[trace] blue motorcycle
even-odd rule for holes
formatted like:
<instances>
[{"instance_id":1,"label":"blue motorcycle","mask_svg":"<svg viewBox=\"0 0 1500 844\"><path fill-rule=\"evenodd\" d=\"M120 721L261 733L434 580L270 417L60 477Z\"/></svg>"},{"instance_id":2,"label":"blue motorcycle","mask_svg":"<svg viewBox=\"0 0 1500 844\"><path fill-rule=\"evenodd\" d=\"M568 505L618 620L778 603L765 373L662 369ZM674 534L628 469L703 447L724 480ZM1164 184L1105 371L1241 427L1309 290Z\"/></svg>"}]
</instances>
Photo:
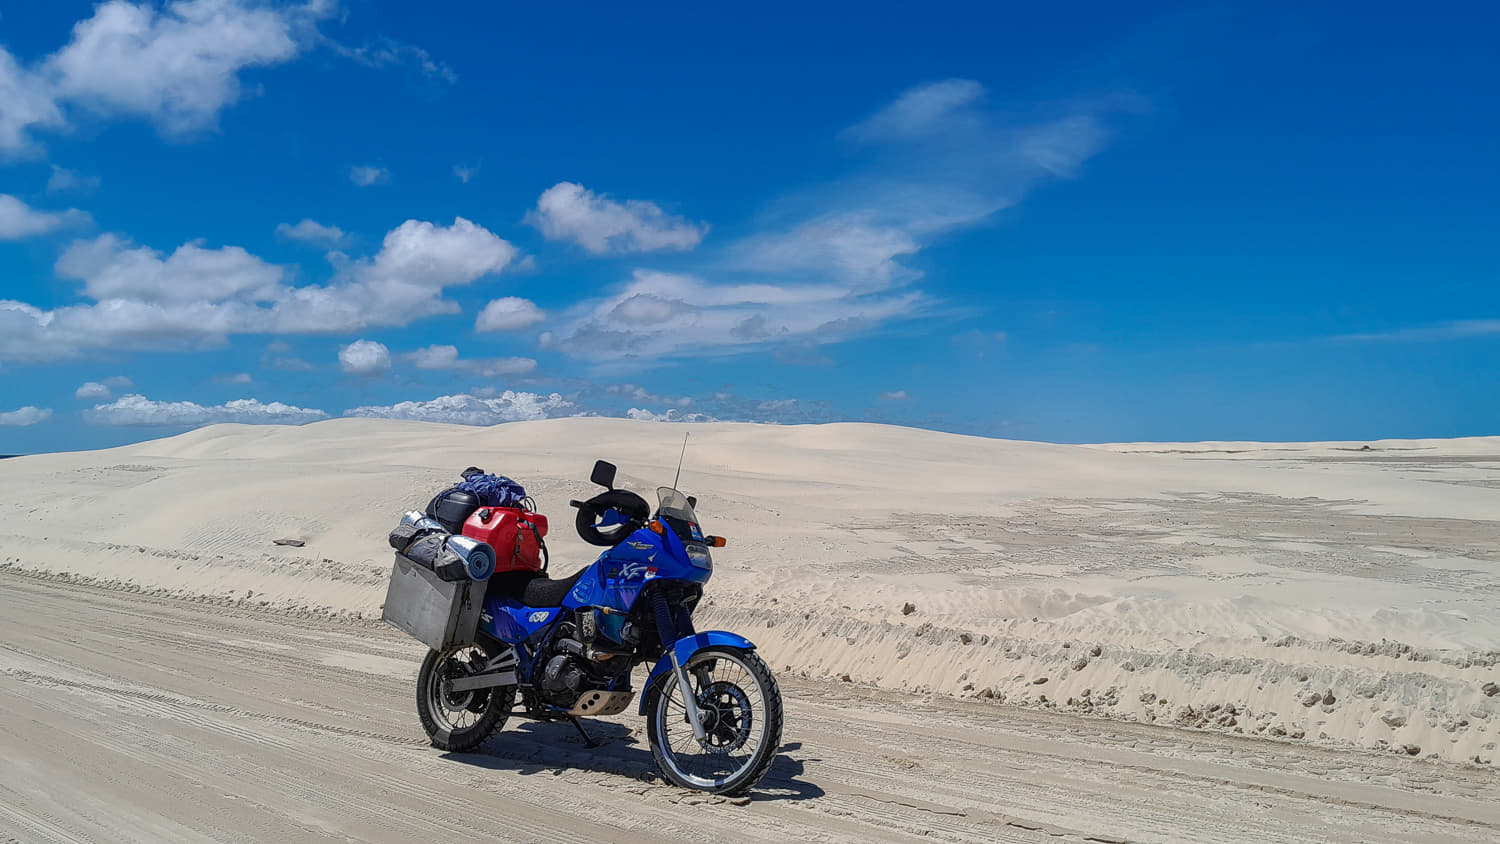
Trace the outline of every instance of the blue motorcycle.
<instances>
[{"instance_id":1,"label":"blue motorcycle","mask_svg":"<svg viewBox=\"0 0 1500 844\"><path fill-rule=\"evenodd\" d=\"M571 501L578 510L575 528L587 542L608 547L595 562L563 580L535 574L494 576L489 581L473 643L427 654L418 677L418 713L433 745L448 751L474 750L501 729L509 716L548 721L571 721L591 748L595 745L577 718L622 713L633 699L632 670L642 662L653 665L642 687L638 713L647 717L649 746L662 773L677 786L728 795L742 794L756 785L768 771L781 740L783 705L777 682L751 642L731 632L695 630L691 616L712 573L711 548L724 547L725 539L703 534L695 510L696 500L671 487L660 487L655 513L638 494L614 488L616 466L599 460L590 479L607 490L587 501Z\"/></svg>"}]
</instances>

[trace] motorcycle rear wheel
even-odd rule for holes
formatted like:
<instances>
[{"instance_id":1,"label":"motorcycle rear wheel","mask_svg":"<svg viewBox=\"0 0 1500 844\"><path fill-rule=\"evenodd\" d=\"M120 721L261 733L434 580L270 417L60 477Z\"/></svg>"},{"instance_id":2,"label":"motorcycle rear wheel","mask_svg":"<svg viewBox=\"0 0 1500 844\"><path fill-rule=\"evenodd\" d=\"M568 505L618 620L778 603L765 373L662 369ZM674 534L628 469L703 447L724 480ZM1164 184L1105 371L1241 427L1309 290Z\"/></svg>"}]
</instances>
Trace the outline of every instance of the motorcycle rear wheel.
<instances>
[{"instance_id":1,"label":"motorcycle rear wheel","mask_svg":"<svg viewBox=\"0 0 1500 844\"><path fill-rule=\"evenodd\" d=\"M434 747L451 752L464 752L477 748L503 727L513 706L516 693L516 685L454 693L449 686L453 679L479 672L493 654L479 644L429 652L419 671L416 696L419 718Z\"/></svg>"},{"instance_id":2,"label":"motorcycle rear wheel","mask_svg":"<svg viewBox=\"0 0 1500 844\"><path fill-rule=\"evenodd\" d=\"M728 646L714 646L696 652L684 666L692 677L696 702L705 715L705 739L698 741L688 721L676 675L670 671L661 675L648 692L648 739L655 761L668 780L681 787L732 796L743 794L757 784L768 771L780 746L783 721L782 695L769 668L755 652Z\"/></svg>"}]
</instances>

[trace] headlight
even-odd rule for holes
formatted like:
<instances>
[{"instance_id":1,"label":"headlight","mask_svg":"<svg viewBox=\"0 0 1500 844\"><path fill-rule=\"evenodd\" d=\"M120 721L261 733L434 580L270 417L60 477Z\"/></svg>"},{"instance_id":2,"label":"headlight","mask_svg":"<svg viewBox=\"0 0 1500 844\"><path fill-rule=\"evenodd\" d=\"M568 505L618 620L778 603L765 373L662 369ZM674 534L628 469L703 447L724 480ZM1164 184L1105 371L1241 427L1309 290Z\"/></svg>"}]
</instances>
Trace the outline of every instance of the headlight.
<instances>
[{"instance_id":1,"label":"headlight","mask_svg":"<svg viewBox=\"0 0 1500 844\"><path fill-rule=\"evenodd\" d=\"M694 543L688 543L684 545L689 560L694 566L705 569L711 569L712 565L711 556L707 546L702 544Z\"/></svg>"}]
</instances>

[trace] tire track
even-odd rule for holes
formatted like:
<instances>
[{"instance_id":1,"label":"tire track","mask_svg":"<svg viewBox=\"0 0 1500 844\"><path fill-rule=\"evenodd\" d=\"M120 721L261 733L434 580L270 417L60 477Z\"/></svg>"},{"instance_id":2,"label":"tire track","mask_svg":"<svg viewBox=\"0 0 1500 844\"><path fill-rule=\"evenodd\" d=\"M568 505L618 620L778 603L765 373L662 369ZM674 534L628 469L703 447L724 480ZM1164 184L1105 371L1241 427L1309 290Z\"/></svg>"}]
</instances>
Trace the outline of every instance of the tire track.
<instances>
[{"instance_id":1,"label":"tire track","mask_svg":"<svg viewBox=\"0 0 1500 844\"><path fill-rule=\"evenodd\" d=\"M28 840L106 840L112 818L117 839L172 840L188 836L277 841L349 835L363 840L458 839L491 836L507 840L629 840L970 841L1461 841L1500 837L1500 811L1488 802L1500 781L1487 770L1094 720L997 706L783 680L789 719L782 754L753 801L744 806L667 786L657 776L636 717L590 722L605 747L587 752L566 726L512 721L483 754L451 755L428 749L413 712L411 678L331 666L327 660L374 655L415 665L421 649L377 624L277 615L0 574L0 707L10 714L0 728L0 757L18 761L0 775L1 832ZM25 777L69 797L41 814L18 780Z\"/></svg>"}]
</instances>

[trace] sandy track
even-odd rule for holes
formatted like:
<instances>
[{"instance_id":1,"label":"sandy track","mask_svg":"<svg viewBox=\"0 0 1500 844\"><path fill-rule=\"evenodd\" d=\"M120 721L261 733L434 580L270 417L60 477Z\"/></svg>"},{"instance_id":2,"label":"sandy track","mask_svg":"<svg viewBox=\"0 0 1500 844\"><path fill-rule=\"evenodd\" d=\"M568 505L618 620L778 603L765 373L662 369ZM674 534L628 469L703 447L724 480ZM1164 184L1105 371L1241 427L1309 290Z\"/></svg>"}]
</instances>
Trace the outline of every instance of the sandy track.
<instances>
[{"instance_id":1,"label":"sandy track","mask_svg":"<svg viewBox=\"0 0 1500 844\"><path fill-rule=\"evenodd\" d=\"M425 745L411 699L420 646L377 624L310 619L162 599L0 573L0 840L39 841L303 840L328 837L372 841L493 837L526 841L670 840L1295 841L1481 841L1500 837L1500 776L1486 769L1354 751L1332 750L839 686L788 682L786 745L763 788L745 806L668 787L656 777L638 717L588 722L607 746L589 752L567 726L512 721L484 754L445 755Z\"/></svg>"}]
</instances>

